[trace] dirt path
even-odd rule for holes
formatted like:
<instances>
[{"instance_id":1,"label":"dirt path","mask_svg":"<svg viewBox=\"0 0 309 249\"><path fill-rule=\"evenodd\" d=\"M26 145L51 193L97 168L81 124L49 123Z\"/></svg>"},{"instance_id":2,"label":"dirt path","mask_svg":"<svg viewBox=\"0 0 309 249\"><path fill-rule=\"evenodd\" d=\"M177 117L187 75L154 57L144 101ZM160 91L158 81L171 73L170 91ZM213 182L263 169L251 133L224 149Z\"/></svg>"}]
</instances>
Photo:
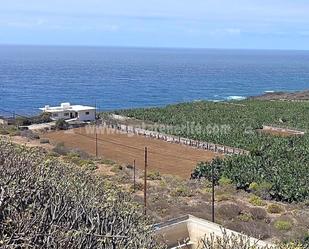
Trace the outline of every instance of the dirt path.
<instances>
[{"instance_id":1,"label":"dirt path","mask_svg":"<svg viewBox=\"0 0 309 249\"><path fill-rule=\"evenodd\" d=\"M189 178L192 171L198 162L203 161L208 161L219 155L210 151L199 150L176 144L173 144L154 139L147 138L140 136L129 136L126 134L113 133L109 128L104 134L98 134L98 155L115 161L119 163L128 164L132 164L133 160L136 160L137 167L141 169L144 167L144 147L148 146L148 160L149 170L156 170L163 174L177 175L183 178ZM95 134L87 134L87 131L84 127L72 130L47 133L42 136L49 139L55 143L63 142L67 146L71 148L78 148L90 154L95 155Z\"/></svg>"}]
</instances>

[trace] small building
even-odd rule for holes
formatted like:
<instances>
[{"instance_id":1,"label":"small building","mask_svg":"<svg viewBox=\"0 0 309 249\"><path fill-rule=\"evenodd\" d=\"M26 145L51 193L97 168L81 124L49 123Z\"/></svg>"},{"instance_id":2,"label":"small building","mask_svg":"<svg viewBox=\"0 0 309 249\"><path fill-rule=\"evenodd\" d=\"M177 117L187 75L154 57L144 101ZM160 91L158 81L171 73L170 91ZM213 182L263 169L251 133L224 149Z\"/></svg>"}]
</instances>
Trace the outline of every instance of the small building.
<instances>
[{"instance_id":1,"label":"small building","mask_svg":"<svg viewBox=\"0 0 309 249\"><path fill-rule=\"evenodd\" d=\"M61 105L60 106L52 107L48 105L47 104L44 108L40 108L41 111L52 114L51 115L51 119L55 121L60 119L76 121L94 121L96 117L96 109L95 107L79 105L72 105L69 103L61 103Z\"/></svg>"}]
</instances>

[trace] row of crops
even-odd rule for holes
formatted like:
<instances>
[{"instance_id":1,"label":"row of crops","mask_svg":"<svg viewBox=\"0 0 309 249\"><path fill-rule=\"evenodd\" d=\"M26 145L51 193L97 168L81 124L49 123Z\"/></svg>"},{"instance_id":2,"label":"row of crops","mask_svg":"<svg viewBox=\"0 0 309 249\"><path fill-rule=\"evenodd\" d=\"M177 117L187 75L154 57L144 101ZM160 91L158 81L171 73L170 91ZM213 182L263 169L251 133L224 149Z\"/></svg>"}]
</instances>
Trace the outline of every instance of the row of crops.
<instances>
[{"instance_id":1,"label":"row of crops","mask_svg":"<svg viewBox=\"0 0 309 249\"><path fill-rule=\"evenodd\" d=\"M309 134L302 137L282 137L263 134L257 131L265 124L304 130L309 130L309 103L301 102L264 101L252 100L245 100L237 102L217 103L205 101L172 105L162 108L135 109L119 111L118 114L175 127L179 129L173 129L161 127L161 131L194 139L243 148L252 152L247 156L234 156L226 158L219 163L220 175L231 179L239 188L248 189L252 183L268 185L267 194L272 198L287 201L302 201L309 198ZM193 173L193 177L200 177L207 176L209 168L204 164L198 166Z\"/></svg>"}]
</instances>

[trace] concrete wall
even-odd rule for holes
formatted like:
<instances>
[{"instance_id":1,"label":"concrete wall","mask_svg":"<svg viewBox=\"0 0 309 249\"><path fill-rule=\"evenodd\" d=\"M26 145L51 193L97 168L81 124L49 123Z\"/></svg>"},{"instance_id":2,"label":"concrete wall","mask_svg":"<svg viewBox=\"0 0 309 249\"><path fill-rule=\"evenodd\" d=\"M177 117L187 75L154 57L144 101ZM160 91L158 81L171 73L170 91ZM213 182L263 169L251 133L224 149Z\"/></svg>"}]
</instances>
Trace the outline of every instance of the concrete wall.
<instances>
[{"instance_id":1,"label":"concrete wall","mask_svg":"<svg viewBox=\"0 0 309 249\"><path fill-rule=\"evenodd\" d=\"M79 111L78 114L77 119L80 121L91 121L95 120L95 110L87 110L83 111ZM64 120L71 119L70 113L74 113L75 115L75 111L69 110L65 110L67 111L60 111L56 113L57 115L58 116L54 116L55 113L52 113L51 119L55 121L61 119L66 119ZM86 114L87 112L89 113L88 115Z\"/></svg>"},{"instance_id":2,"label":"concrete wall","mask_svg":"<svg viewBox=\"0 0 309 249\"><path fill-rule=\"evenodd\" d=\"M207 142L203 142L190 139L181 137L178 137L161 133L154 131L147 130L140 128L135 127L122 124L112 124L104 122L103 125L109 128L112 128L139 135L151 138L163 140L167 142L186 145L195 148L207 150L223 154L249 154L249 151L244 150L239 148L235 148L227 146L215 144Z\"/></svg>"},{"instance_id":3,"label":"concrete wall","mask_svg":"<svg viewBox=\"0 0 309 249\"><path fill-rule=\"evenodd\" d=\"M220 225L189 215L175 219L156 225L157 230L157 234L167 240L168 244L168 248L175 248L179 245L178 242L182 242L185 240L189 241L192 249L198 248L199 244L203 238L213 235L217 237L222 237L223 233ZM251 244L253 245L257 243L258 246L262 246L271 245L263 241L259 241L254 238L250 238ZM225 231L229 236L230 234L241 235L235 231L234 231L225 228Z\"/></svg>"},{"instance_id":4,"label":"concrete wall","mask_svg":"<svg viewBox=\"0 0 309 249\"><path fill-rule=\"evenodd\" d=\"M183 222L176 225L173 225L164 227L158 231L158 234L162 236L164 241L167 243L168 247L168 248L172 248L178 246L179 244L183 244L184 240L189 239L190 237L187 225L185 222Z\"/></svg>"},{"instance_id":5,"label":"concrete wall","mask_svg":"<svg viewBox=\"0 0 309 249\"><path fill-rule=\"evenodd\" d=\"M71 116L66 116L63 114L67 113L71 113L68 111L62 111L64 112L51 113L51 119L57 121L55 120L64 119L69 119L70 117ZM58 116L55 116L56 115Z\"/></svg>"},{"instance_id":6,"label":"concrete wall","mask_svg":"<svg viewBox=\"0 0 309 249\"><path fill-rule=\"evenodd\" d=\"M86 111L79 111L78 114L78 120L83 121L91 121L95 120L95 110L90 110ZM86 113L88 112L89 114L87 115Z\"/></svg>"}]
</instances>

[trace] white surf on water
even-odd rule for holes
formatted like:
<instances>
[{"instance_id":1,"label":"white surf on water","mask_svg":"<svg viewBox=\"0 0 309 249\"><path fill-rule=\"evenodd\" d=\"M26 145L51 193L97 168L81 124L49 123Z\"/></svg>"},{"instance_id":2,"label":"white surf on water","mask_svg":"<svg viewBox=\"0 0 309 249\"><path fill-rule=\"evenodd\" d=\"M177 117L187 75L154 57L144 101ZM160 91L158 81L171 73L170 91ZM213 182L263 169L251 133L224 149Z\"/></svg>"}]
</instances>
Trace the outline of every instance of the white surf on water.
<instances>
[{"instance_id":1,"label":"white surf on water","mask_svg":"<svg viewBox=\"0 0 309 249\"><path fill-rule=\"evenodd\" d=\"M229 96L228 95L227 100L243 100L247 98L243 96L242 96Z\"/></svg>"}]
</instances>

